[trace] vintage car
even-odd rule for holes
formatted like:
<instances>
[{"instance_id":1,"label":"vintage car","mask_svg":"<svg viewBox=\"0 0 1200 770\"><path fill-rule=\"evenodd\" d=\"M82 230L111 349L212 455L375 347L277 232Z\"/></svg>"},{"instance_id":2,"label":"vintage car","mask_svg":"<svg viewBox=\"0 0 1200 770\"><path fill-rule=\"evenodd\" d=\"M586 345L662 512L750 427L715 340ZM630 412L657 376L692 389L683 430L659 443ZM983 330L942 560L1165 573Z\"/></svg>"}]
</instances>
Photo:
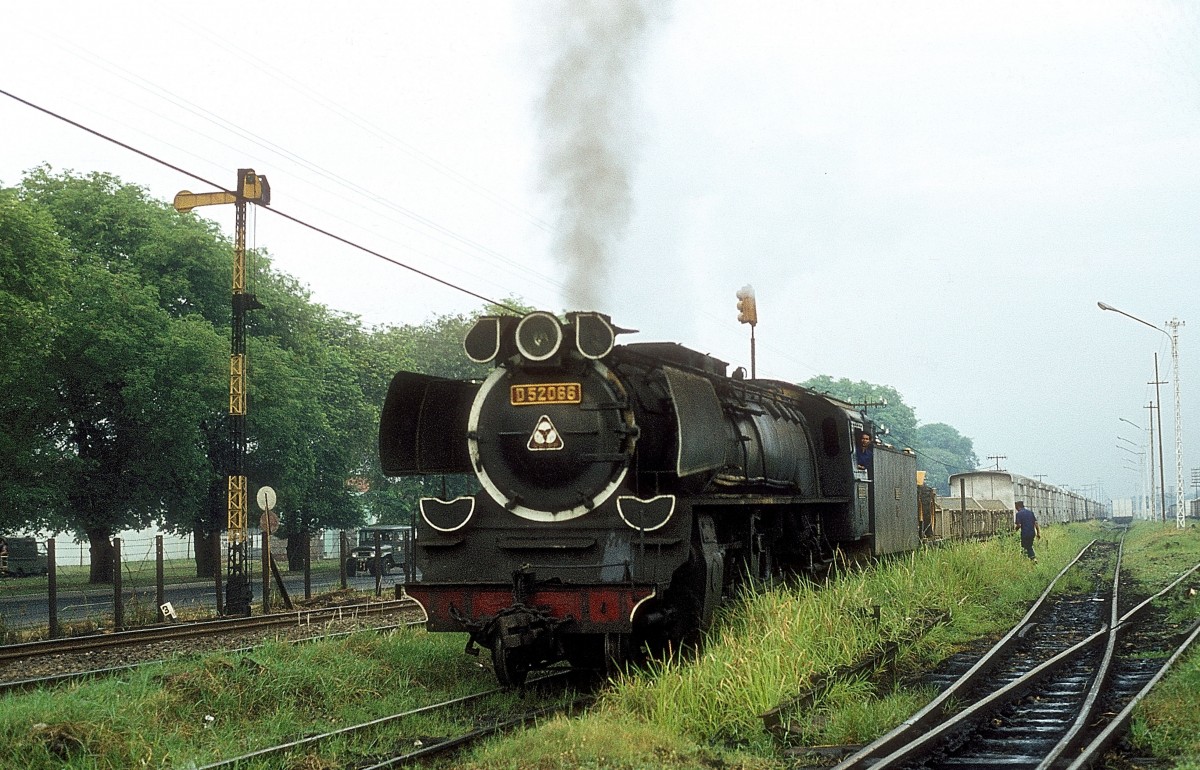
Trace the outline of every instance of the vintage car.
<instances>
[{"instance_id":1,"label":"vintage car","mask_svg":"<svg viewBox=\"0 0 1200 770\"><path fill-rule=\"evenodd\" d=\"M29 575L44 575L48 573L48 557L45 544L32 537L11 537L7 538L0 536L0 575L24 576Z\"/></svg>"},{"instance_id":2,"label":"vintage car","mask_svg":"<svg viewBox=\"0 0 1200 770\"><path fill-rule=\"evenodd\" d=\"M403 566L411 549L413 530L411 526L403 525L379 524L358 529L358 544L352 548L346 563L347 574L353 576L360 572L385 575L389 574L392 569ZM376 538L377 534L379 542L379 563L383 569L376 568Z\"/></svg>"}]
</instances>

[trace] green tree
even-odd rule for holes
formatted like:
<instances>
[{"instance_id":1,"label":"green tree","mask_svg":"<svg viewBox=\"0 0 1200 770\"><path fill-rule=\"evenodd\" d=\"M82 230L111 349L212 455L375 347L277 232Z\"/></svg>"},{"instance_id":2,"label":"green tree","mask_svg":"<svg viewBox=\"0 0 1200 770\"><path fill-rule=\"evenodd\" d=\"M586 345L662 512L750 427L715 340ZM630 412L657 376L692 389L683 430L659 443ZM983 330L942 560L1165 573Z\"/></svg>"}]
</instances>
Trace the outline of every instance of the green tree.
<instances>
[{"instance_id":1,"label":"green tree","mask_svg":"<svg viewBox=\"0 0 1200 770\"><path fill-rule=\"evenodd\" d=\"M935 486L944 494L949 494L949 476L955 473L970 471L978 467L978 459L974 451L972 439L961 435L955 428L943 423L933 423L920 426L918 430L924 461L923 467L928 473L927 482Z\"/></svg>"},{"instance_id":2,"label":"green tree","mask_svg":"<svg viewBox=\"0 0 1200 770\"><path fill-rule=\"evenodd\" d=\"M131 407L148 418L147 404L166 410L171 418L161 424L169 440L190 447L186 456L163 450L153 456L175 460L176 490L160 495L164 502L155 513L127 514L134 523L162 517L170 530L195 532L199 574L211 574L213 566L204 559L214 551L200 544L213 541L224 519L213 515L211 498L222 467L213 438L222 421L221 379L228 377L227 362L214 358L220 338L228 339L229 286L232 269L228 246L211 223L178 213L137 186L124 184L112 175L98 173L82 176L41 167L30 172L18 188L22 199L53 219L57 232L73 252L70 274L75 295L105 284L119 294L101 292L95 297L118 296L136 285L146 290L134 307L148 315L156 305L159 313L148 324L163 333L130 340L124 355L115 355L117 369L108 372L122 387L100 387L99 376L86 380L87 356L53 371L60 379L64 405L74 409L102 408L102 401L87 391L125 393L129 398L149 396L147 403ZM119 308L103 309L85 297L63 317L102 326L80 330L85 339L93 332L118 351L118 328L103 325L120 321ZM106 548L97 541L116 517L90 514L76 526L71 523L78 511L59 512L58 525L81 536L89 531L93 550ZM119 371L122 361L134 365L140 360L173 367L158 373L158 388L146 395L135 387L150 381L143 375L131 381ZM87 415L67 413L65 423L78 422L70 452L78 453ZM64 329L57 339L67 356L72 355L71 331ZM197 482L206 489L205 502L194 506L194 492ZM204 372L194 383L188 379L197 372L182 367L203 366ZM93 562L94 571L106 560L102 551ZM124 483L133 483L139 475L122 476ZM98 346L82 351L103 356ZM167 346L157 352L153 346L161 343ZM104 452L92 445L88 452ZM89 313L72 313L90 307ZM94 271L104 269L109 278Z\"/></svg>"},{"instance_id":3,"label":"green tree","mask_svg":"<svg viewBox=\"0 0 1200 770\"><path fill-rule=\"evenodd\" d=\"M197 314L219 328L228 328L230 321L230 291L232 271L231 246L215 224L190 214L179 215L169 204L153 199L142 187L126 184L112 174L94 173L82 176L67 172L57 174L44 165L29 172L19 187L22 197L40 207L54 219L59 233L77 253L93 256L112 273L132 273L157 289L159 306L173 318Z\"/></svg>"},{"instance_id":4,"label":"green tree","mask_svg":"<svg viewBox=\"0 0 1200 770\"><path fill-rule=\"evenodd\" d=\"M65 300L69 246L57 236L51 216L19 198L14 190L0 190L0 338L5 341L4 355L0 357L0 462L0 532L23 528L39 514L63 507L62 489L56 478L61 451L49 426L59 407L50 371L51 341L58 337L60 324L55 312Z\"/></svg>"},{"instance_id":5,"label":"green tree","mask_svg":"<svg viewBox=\"0 0 1200 770\"><path fill-rule=\"evenodd\" d=\"M364 386L371 381L368 336L356 317L338 313L311 301L308 291L288 276L272 271L265 260L256 275L256 293L264 307L252 314L249 439L253 449L247 462L252 483L269 483L279 491L282 536L287 536L290 566L299 567L309 534L320 529L353 527L363 522L365 514L358 491L350 481L368 473L374 462L379 406L364 395Z\"/></svg>"},{"instance_id":6,"label":"green tree","mask_svg":"<svg viewBox=\"0 0 1200 770\"><path fill-rule=\"evenodd\" d=\"M170 318L158 305L156 292L129 275L114 274L93 261L81 257L70 280L70 300L60 313L62 324L49 368L57 389L61 408L54 428L58 443L67 448L58 473L69 507L38 522L53 529L73 531L90 541L92 582L111 581L111 537L122 528L142 528L163 517L191 509L202 500L208 473L198 426L207 411L195 398L207 392L223 368L219 339L207 323Z\"/></svg>"}]
</instances>

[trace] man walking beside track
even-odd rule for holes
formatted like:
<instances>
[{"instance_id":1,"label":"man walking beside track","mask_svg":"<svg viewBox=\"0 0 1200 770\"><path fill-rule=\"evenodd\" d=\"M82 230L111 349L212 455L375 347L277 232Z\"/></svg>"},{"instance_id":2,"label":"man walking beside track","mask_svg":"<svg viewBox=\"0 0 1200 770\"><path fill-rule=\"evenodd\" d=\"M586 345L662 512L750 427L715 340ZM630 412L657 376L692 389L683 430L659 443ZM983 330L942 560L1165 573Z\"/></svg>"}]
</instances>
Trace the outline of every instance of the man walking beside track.
<instances>
[{"instance_id":1,"label":"man walking beside track","mask_svg":"<svg viewBox=\"0 0 1200 770\"><path fill-rule=\"evenodd\" d=\"M1015 520L1016 528L1021 532L1021 544L1028 558L1037 563L1036 555L1033 549L1033 542L1035 538L1040 539L1040 527L1037 521L1035 513L1030 509L1025 508L1023 501L1015 501Z\"/></svg>"}]
</instances>

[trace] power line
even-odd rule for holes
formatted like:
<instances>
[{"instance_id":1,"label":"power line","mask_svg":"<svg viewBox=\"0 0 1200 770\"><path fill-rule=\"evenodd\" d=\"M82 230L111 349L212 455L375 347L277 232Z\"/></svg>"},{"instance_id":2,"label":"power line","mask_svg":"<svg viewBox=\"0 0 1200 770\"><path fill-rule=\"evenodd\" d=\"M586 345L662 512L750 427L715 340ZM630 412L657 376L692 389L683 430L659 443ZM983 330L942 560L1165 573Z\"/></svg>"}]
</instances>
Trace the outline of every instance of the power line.
<instances>
[{"instance_id":1,"label":"power line","mask_svg":"<svg viewBox=\"0 0 1200 770\"><path fill-rule=\"evenodd\" d=\"M354 241L274 208L267 206L267 210L287 220L351 247L359 250L452 289L513 312L520 312L519 309L439 277L376 251ZM223 186L147 152L58 113L0 88L0 94L120 147L192 179L203 183L218 190L234 194Z\"/></svg>"},{"instance_id":2,"label":"power line","mask_svg":"<svg viewBox=\"0 0 1200 770\"><path fill-rule=\"evenodd\" d=\"M93 66L104 68L127 82L223 131L231 133L316 176L341 186L383 209L382 216L415 233L435 240L468 256L477 255L523 274L522 280L537 282L554 289L565 290L565 284L496 250L376 193L249 130L189 101L181 96L85 49L66 51ZM447 166L364 120L353 119L353 113L307 88L286 74L274 74L276 78L291 85L307 97L321 104L334 115L375 136L396 145L431 168L506 208L518 212L542 229L550 231L545 223ZM280 72L244 50L237 49L238 56L256 61L267 75ZM163 113L159 117L196 132L195 125L181 123ZM207 138L235 150L239 149L211 135L201 134ZM301 178L302 184L314 184Z\"/></svg>"}]
</instances>

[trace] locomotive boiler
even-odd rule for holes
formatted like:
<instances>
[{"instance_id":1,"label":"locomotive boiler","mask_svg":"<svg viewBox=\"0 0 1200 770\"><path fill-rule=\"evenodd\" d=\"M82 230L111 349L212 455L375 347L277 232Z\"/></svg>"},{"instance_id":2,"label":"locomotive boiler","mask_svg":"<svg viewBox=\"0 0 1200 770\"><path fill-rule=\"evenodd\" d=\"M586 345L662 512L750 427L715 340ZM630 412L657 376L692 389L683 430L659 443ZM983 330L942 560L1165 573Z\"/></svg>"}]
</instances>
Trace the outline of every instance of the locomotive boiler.
<instances>
[{"instance_id":1,"label":"locomotive boiler","mask_svg":"<svg viewBox=\"0 0 1200 770\"><path fill-rule=\"evenodd\" d=\"M421 498L414 554L419 579L397 588L424 606L429 631L466 631L470 649L488 649L500 682L521 685L529 671L564 660L581 667L608 668L641 651L686 643L708 625L720 600L746 581L824 568L838 549L875 555L913 549L919 544L914 455L876 445L870 469L857 468L853 447L870 422L850 404L787 383L746 378L715 358L674 343L615 344L620 330L602 313L569 313L563 321L551 313L535 312L520 317L484 316L469 330L463 346L469 359L494 366L483 382L449 380L406 371L395 374L380 418L380 455L386 475L469 473L479 481L476 494L449 499Z\"/></svg>"}]
</instances>

